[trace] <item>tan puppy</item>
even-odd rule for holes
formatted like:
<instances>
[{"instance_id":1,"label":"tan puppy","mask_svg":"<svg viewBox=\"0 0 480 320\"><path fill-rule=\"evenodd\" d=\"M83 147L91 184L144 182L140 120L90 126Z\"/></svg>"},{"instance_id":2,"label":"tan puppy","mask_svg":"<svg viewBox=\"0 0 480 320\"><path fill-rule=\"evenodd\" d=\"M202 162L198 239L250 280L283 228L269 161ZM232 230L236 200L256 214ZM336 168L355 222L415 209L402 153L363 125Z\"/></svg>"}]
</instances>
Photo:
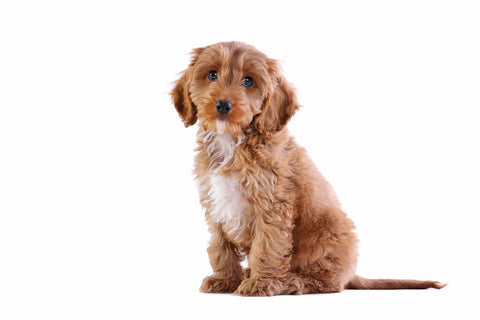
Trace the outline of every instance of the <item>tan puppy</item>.
<instances>
[{"instance_id":1,"label":"tan puppy","mask_svg":"<svg viewBox=\"0 0 480 320\"><path fill-rule=\"evenodd\" d=\"M294 90L281 73L277 61L270 59L253 47L239 42L227 42L194 49L191 63L181 76L171 93L175 106L186 127L199 122L197 155L195 161L195 171L201 201L212 236L208 251L214 274L205 278L200 290L204 292L234 292L240 295L267 296L282 294L324 293L339 292L345 289L400 289L441 288L446 285L434 281L367 279L355 275L357 260L357 240L353 223L342 210L332 187L319 172L306 153L289 134L285 126L299 106ZM247 256L249 268L242 270L240 263Z\"/></svg>"}]
</instances>

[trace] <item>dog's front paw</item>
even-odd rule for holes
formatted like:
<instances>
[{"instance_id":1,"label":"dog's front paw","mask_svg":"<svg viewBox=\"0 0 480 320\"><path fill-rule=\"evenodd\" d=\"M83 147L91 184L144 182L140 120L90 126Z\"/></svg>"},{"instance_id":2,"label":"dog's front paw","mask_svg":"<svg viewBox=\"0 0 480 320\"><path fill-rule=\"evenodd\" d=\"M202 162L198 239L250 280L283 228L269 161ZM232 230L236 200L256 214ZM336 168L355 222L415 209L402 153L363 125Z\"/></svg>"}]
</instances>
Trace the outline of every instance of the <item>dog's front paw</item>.
<instances>
[{"instance_id":1,"label":"dog's front paw","mask_svg":"<svg viewBox=\"0 0 480 320\"><path fill-rule=\"evenodd\" d=\"M282 281L279 279L271 277L255 277L244 279L235 292L237 294L243 296L272 296L277 295L282 293L284 285Z\"/></svg>"},{"instance_id":2,"label":"dog's front paw","mask_svg":"<svg viewBox=\"0 0 480 320\"><path fill-rule=\"evenodd\" d=\"M204 279L202 284L199 290L204 293L231 293L235 291L241 283L241 280L227 277L223 277L212 275L213 276L208 276Z\"/></svg>"}]
</instances>

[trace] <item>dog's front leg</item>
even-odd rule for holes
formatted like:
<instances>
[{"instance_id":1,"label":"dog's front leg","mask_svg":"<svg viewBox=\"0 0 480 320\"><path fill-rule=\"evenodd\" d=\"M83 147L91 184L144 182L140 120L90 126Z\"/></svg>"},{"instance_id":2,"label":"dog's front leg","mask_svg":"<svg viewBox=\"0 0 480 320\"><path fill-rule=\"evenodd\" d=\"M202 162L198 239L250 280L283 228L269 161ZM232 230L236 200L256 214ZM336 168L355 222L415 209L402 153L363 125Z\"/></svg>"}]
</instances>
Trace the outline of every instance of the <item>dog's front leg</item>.
<instances>
[{"instance_id":1,"label":"dog's front leg","mask_svg":"<svg viewBox=\"0 0 480 320\"><path fill-rule=\"evenodd\" d=\"M271 296L286 293L290 293L288 288L291 276L289 272L290 266L292 243L292 231L293 219L289 209L285 206L278 205L274 210L268 212L262 211L256 212L256 216L254 230L254 236L251 249L248 258L248 262L250 270L250 277L243 280L243 281L234 293L245 296Z\"/></svg>"},{"instance_id":2,"label":"dog's front leg","mask_svg":"<svg viewBox=\"0 0 480 320\"><path fill-rule=\"evenodd\" d=\"M214 272L212 276L207 276L203 281L200 291L206 293L230 293L235 291L239 285L242 279L242 269L240 265L240 257L233 244L227 240L221 226L218 222L211 226L210 230L212 234L208 249L210 263Z\"/></svg>"}]
</instances>

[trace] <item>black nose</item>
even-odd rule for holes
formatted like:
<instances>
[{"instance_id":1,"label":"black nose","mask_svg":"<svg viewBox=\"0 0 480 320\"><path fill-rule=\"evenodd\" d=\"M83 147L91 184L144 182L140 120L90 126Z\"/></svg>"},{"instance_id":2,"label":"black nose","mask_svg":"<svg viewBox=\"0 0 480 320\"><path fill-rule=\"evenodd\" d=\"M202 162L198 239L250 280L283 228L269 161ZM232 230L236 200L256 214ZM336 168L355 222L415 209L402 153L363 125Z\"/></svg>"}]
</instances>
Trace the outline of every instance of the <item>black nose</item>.
<instances>
[{"instance_id":1,"label":"black nose","mask_svg":"<svg viewBox=\"0 0 480 320\"><path fill-rule=\"evenodd\" d=\"M216 102L216 108L220 114L226 114L232 109L232 105L230 101L220 100Z\"/></svg>"}]
</instances>

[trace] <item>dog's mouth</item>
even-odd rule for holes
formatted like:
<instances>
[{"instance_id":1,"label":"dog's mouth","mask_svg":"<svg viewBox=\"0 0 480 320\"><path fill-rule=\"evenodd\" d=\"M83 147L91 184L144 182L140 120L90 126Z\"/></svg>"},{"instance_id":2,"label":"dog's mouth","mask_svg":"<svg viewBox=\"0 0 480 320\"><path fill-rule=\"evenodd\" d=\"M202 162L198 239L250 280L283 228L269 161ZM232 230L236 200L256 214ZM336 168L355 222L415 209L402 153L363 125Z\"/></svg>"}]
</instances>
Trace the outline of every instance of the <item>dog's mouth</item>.
<instances>
[{"instance_id":1,"label":"dog's mouth","mask_svg":"<svg viewBox=\"0 0 480 320\"><path fill-rule=\"evenodd\" d=\"M221 116L217 116L212 118L204 124L204 128L208 131L212 131L216 132L220 134L231 134L235 136L241 135L243 131L243 127L241 123L227 117Z\"/></svg>"},{"instance_id":2,"label":"dog's mouth","mask_svg":"<svg viewBox=\"0 0 480 320\"><path fill-rule=\"evenodd\" d=\"M229 121L224 116L220 116L215 118L216 132L223 134L224 133Z\"/></svg>"},{"instance_id":3,"label":"dog's mouth","mask_svg":"<svg viewBox=\"0 0 480 320\"><path fill-rule=\"evenodd\" d=\"M232 134L233 136L237 136L242 134L244 130L248 127L252 120L252 119L248 117L248 112L242 110L238 104L237 108L225 113L220 112L216 109L210 107L206 108L200 108L200 112L198 114L198 119L202 127L206 131L216 132L220 134Z\"/></svg>"}]
</instances>

